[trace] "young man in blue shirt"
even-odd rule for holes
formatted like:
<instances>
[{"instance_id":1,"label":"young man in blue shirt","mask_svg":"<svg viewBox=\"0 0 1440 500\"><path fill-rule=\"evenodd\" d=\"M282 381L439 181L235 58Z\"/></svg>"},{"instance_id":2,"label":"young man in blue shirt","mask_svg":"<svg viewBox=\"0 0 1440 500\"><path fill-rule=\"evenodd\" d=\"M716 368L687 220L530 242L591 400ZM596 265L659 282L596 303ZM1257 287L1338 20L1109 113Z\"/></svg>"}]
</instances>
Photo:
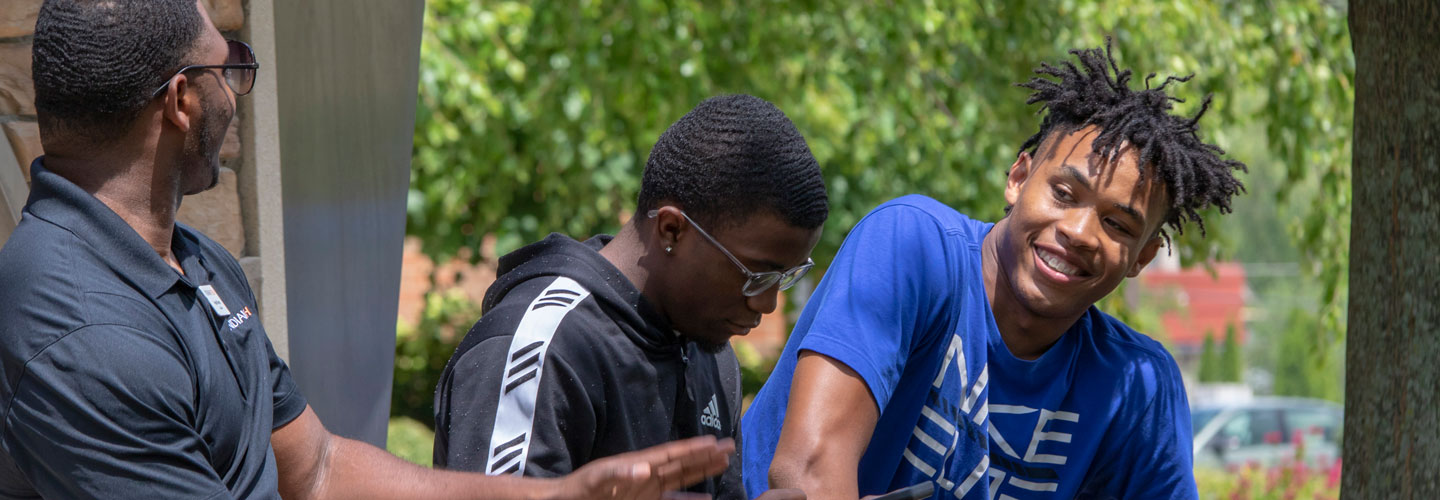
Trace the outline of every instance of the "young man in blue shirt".
<instances>
[{"instance_id":1,"label":"young man in blue shirt","mask_svg":"<svg viewBox=\"0 0 1440 500\"><path fill-rule=\"evenodd\" d=\"M1042 65L1036 78L1024 84L1046 112L1038 132L1024 143L1006 178L1007 216L995 224L981 223L924 196L907 196L881 205L854 227L801 316L773 374L743 419L744 477L750 492L780 486L805 489L810 498L858 498L933 480L936 498L1196 498L1191 468L1191 428L1184 387L1174 359L1158 344L1093 306L1152 260L1171 230L1191 220L1204 229L1197 211L1211 206L1228 213L1230 198L1244 189L1233 172L1245 166L1198 138L1196 124L1209 102L1193 117L1173 116L1166 86L1179 78L1137 91L1129 88L1130 71L1119 71L1107 49L1072 51L1080 64Z\"/></svg>"}]
</instances>

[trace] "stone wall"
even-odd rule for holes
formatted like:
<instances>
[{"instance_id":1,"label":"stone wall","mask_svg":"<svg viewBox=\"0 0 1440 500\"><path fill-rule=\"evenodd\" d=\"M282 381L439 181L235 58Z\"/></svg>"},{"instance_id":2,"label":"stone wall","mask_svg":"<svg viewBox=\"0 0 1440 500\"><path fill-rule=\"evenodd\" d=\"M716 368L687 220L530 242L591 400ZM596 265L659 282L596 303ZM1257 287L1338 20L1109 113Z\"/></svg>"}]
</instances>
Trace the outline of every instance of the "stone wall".
<instances>
[{"instance_id":1,"label":"stone wall","mask_svg":"<svg viewBox=\"0 0 1440 500\"><path fill-rule=\"evenodd\" d=\"M34 90L31 78L31 38L41 0L9 0L0 5L0 126L16 154L24 179L29 182L28 166L33 158L43 154L34 117Z\"/></svg>"},{"instance_id":2,"label":"stone wall","mask_svg":"<svg viewBox=\"0 0 1440 500\"><path fill-rule=\"evenodd\" d=\"M15 153L15 159L27 184L30 179L28 169L33 159L43 154L35 113L33 84L31 74L31 51L33 31L42 0L3 0L0 4L0 127ZM258 266L257 257L246 255L246 214L242 213L238 172L243 166L241 127L244 116L238 116L232 122L220 152L222 167L219 184L213 189L185 199L178 215L179 220L205 233L222 245L244 264L253 280L259 274L249 271ZM240 32L245 26L245 11L241 0L202 0L215 26L228 38L240 39ZM0 161L0 168L13 168L8 161Z\"/></svg>"}]
</instances>

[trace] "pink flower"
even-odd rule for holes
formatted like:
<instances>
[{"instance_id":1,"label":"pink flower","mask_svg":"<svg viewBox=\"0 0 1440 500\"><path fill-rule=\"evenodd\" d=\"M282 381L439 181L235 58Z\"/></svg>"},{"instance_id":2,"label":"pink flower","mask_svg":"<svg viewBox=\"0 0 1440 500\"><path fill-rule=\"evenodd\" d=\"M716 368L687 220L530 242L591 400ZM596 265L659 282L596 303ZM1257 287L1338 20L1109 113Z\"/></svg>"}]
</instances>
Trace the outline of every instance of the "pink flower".
<instances>
[{"instance_id":1,"label":"pink flower","mask_svg":"<svg viewBox=\"0 0 1440 500\"><path fill-rule=\"evenodd\" d=\"M1327 478L1326 489L1334 489L1338 487L1341 481L1342 459L1340 458L1336 458L1333 466L1330 470Z\"/></svg>"},{"instance_id":2,"label":"pink flower","mask_svg":"<svg viewBox=\"0 0 1440 500\"><path fill-rule=\"evenodd\" d=\"M1294 477L1293 482L1296 484L1304 484L1309 478L1311 471L1306 462L1302 460L1296 462L1294 468Z\"/></svg>"}]
</instances>

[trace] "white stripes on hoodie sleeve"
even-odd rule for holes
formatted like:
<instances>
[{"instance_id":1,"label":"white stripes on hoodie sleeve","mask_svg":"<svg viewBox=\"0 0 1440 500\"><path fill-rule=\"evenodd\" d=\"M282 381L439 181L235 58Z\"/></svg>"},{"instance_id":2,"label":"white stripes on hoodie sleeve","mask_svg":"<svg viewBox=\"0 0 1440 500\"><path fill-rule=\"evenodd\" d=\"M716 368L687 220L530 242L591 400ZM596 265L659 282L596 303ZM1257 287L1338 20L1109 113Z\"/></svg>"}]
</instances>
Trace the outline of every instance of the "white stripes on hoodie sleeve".
<instances>
[{"instance_id":1,"label":"white stripes on hoodie sleeve","mask_svg":"<svg viewBox=\"0 0 1440 500\"><path fill-rule=\"evenodd\" d=\"M522 476L528 458L536 407L537 395L544 369L546 352L562 320L591 293L571 278L558 277L531 302L517 326L507 353L506 362L500 384L496 415L486 462L485 473L491 475L513 474Z\"/></svg>"}]
</instances>

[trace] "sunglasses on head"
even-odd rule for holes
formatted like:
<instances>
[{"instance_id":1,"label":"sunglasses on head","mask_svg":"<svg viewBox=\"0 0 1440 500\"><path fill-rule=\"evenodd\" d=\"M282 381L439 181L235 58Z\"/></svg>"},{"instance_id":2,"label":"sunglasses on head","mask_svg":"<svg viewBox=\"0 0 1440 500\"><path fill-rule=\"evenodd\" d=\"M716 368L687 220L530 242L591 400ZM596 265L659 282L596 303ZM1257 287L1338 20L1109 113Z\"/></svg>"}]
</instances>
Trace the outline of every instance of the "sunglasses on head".
<instances>
[{"instance_id":1,"label":"sunglasses on head","mask_svg":"<svg viewBox=\"0 0 1440 500\"><path fill-rule=\"evenodd\" d=\"M215 65L187 65L176 71L162 86L152 93L152 99L158 96L166 90L175 77L187 71L199 69L221 69L227 84L236 95L246 95L252 90L259 65L256 61L254 53L250 46L246 43L234 40L227 40L228 52L225 64Z\"/></svg>"}]
</instances>

